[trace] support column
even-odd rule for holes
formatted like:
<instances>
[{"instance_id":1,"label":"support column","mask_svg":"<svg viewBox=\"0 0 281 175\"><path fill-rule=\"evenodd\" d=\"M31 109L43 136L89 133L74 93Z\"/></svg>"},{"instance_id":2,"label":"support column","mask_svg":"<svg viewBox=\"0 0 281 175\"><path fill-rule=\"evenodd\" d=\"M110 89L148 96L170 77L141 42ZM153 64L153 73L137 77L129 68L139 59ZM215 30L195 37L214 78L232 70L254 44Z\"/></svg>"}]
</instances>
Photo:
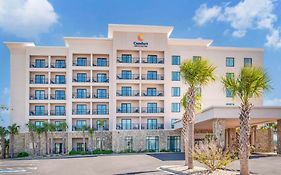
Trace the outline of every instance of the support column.
<instances>
[{"instance_id":1,"label":"support column","mask_svg":"<svg viewBox=\"0 0 281 175\"><path fill-rule=\"evenodd\" d=\"M233 148L237 145L236 140L236 129L234 128L229 128L228 131L228 148L232 149Z\"/></svg>"},{"instance_id":2,"label":"support column","mask_svg":"<svg viewBox=\"0 0 281 175\"><path fill-rule=\"evenodd\" d=\"M224 120L219 119L215 119L213 122L213 134L218 144L222 147L226 146L225 145L225 127Z\"/></svg>"},{"instance_id":3,"label":"support column","mask_svg":"<svg viewBox=\"0 0 281 175\"><path fill-rule=\"evenodd\" d=\"M250 142L251 146L255 146L256 142L256 134L257 126L255 125L256 126L252 126L251 129L251 141Z\"/></svg>"},{"instance_id":4,"label":"support column","mask_svg":"<svg viewBox=\"0 0 281 175\"><path fill-rule=\"evenodd\" d=\"M277 120L277 154L281 154L281 120Z\"/></svg>"}]
</instances>

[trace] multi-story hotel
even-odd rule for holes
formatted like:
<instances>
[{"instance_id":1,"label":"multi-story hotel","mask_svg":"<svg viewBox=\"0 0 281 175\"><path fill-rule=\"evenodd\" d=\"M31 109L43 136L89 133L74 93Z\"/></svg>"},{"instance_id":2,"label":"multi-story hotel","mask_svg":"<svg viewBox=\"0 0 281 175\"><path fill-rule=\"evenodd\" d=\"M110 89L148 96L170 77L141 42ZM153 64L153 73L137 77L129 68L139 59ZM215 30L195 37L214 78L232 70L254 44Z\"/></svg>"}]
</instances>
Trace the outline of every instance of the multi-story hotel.
<instances>
[{"instance_id":1,"label":"multi-story hotel","mask_svg":"<svg viewBox=\"0 0 281 175\"><path fill-rule=\"evenodd\" d=\"M68 124L67 150L83 149L81 129L83 125L94 128L94 149L111 149L117 152L128 150L147 150L158 151L163 149L173 151L178 151L182 150L180 130L174 128L177 120L181 119L183 112L180 102L181 98L188 88L180 76L179 66L185 59L208 59L210 63L216 67L216 81L205 87L199 87L202 98L202 112L196 124L196 139L200 139L215 130L224 130L220 135L226 144L230 144L231 133L239 124L235 106L239 105L239 101L233 100L231 92L225 92L221 83L221 76L232 76L237 75L243 66L263 66L263 49L245 48L215 47L211 46L212 40L194 39L177 39L169 37L174 27L158 26L124 25L109 24L108 29L108 38L64 37L65 46L37 46L33 43L22 42L18 43L10 42L5 43L10 50L11 64L11 122L23 126L16 145L19 149L31 150L30 140L25 124L32 120L38 127L45 122L57 123L64 121ZM60 152L62 148L62 137L58 131L56 135L55 143L56 151ZM254 105L258 106L262 105L262 97L253 101ZM218 120L223 118L230 118L230 120ZM231 114L236 118L231 121ZM88 135L86 140L88 144Z\"/></svg>"}]
</instances>

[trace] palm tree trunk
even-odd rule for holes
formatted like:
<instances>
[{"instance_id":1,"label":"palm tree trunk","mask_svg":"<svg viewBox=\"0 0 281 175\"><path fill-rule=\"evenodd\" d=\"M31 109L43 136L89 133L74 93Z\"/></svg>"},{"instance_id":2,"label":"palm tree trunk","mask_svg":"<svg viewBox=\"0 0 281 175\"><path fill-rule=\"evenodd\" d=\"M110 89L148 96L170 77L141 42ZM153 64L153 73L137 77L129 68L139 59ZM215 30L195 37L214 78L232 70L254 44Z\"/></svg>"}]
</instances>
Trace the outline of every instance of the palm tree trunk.
<instances>
[{"instance_id":1,"label":"palm tree trunk","mask_svg":"<svg viewBox=\"0 0 281 175\"><path fill-rule=\"evenodd\" d=\"M11 134L10 137L10 157L13 158L14 156L14 134Z\"/></svg>"},{"instance_id":2,"label":"palm tree trunk","mask_svg":"<svg viewBox=\"0 0 281 175\"><path fill-rule=\"evenodd\" d=\"M93 135L91 135L90 138L90 145L91 143L90 147L91 151L90 149L91 153L93 150Z\"/></svg>"},{"instance_id":3,"label":"palm tree trunk","mask_svg":"<svg viewBox=\"0 0 281 175\"><path fill-rule=\"evenodd\" d=\"M48 134L49 133L45 132L45 153L47 156L48 152Z\"/></svg>"},{"instance_id":4,"label":"palm tree trunk","mask_svg":"<svg viewBox=\"0 0 281 175\"><path fill-rule=\"evenodd\" d=\"M239 139L240 147L240 174L243 175L249 175L249 165L248 161L249 157L249 143L250 129L249 122L250 116L250 112L252 108L252 104L241 104L240 123L240 141Z\"/></svg>"},{"instance_id":5,"label":"palm tree trunk","mask_svg":"<svg viewBox=\"0 0 281 175\"><path fill-rule=\"evenodd\" d=\"M5 159L6 149L5 137L3 135L1 138L1 146L2 152L1 150L2 153L1 158L4 159Z\"/></svg>"},{"instance_id":6,"label":"palm tree trunk","mask_svg":"<svg viewBox=\"0 0 281 175\"><path fill-rule=\"evenodd\" d=\"M35 145L34 132L32 131L31 130L30 134L32 145L33 156L35 156Z\"/></svg>"},{"instance_id":7,"label":"palm tree trunk","mask_svg":"<svg viewBox=\"0 0 281 175\"><path fill-rule=\"evenodd\" d=\"M85 133L83 131L83 149L84 153L86 150L85 137Z\"/></svg>"},{"instance_id":8,"label":"palm tree trunk","mask_svg":"<svg viewBox=\"0 0 281 175\"><path fill-rule=\"evenodd\" d=\"M53 140L53 134L51 134L50 143L50 148L51 156L54 152L53 148L54 144L53 146L54 143L53 142L54 138Z\"/></svg>"},{"instance_id":9,"label":"palm tree trunk","mask_svg":"<svg viewBox=\"0 0 281 175\"><path fill-rule=\"evenodd\" d=\"M41 134L38 134L38 154L40 157L41 153Z\"/></svg>"}]
</instances>

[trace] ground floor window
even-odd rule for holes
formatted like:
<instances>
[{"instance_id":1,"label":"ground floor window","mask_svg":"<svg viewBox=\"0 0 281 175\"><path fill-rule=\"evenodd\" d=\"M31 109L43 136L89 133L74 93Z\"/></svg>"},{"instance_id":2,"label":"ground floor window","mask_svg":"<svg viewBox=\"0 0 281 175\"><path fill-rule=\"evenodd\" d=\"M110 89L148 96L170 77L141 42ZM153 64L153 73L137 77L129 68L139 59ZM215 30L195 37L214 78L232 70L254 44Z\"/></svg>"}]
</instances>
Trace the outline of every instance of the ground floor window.
<instances>
[{"instance_id":1,"label":"ground floor window","mask_svg":"<svg viewBox=\"0 0 281 175\"><path fill-rule=\"evenodd\" d=\"M103 150L104 148L104 146L105 138L97 137L96 140L96 149Z\"/></svg>"},{"instance_id":2,"label":"ground floor window","mask_svg":"<svg viewBox=\"0 0 281 175\"><path fill-rule=\"evenodd\" d=\"M82 143L77 143L77 145L76 150L79 151L84 151L84 144ZM87 147L85 142L85 144L86 149Z\"/></svg>"},{"instance_id":3,"label":"ground floor window","mask_svg":"<svg viewBox=\"0 0 281 175\"><path fill-rule=\"evenodd\" d=\"M180 136L168 136L167 139L167 149L172 152L179 152L181 151L180 146Z\"/></svg>"},{"instance_id":4,"label":"ground floor window","mask_svg":"<svg viewBox=\"0 0 281 175\"><path fill-rule=\"evenodd\" d=\"M55 146L54 153L57 154L61 154L62 152L62 143L55 143L54 148Z\"/></svg>"},{"instance_id":5,"label":"ground floor window","mask_svg":"<svg viewBox=\"0 0 281 175\"><path fill-rule=\"evenodd\" d=\"M146 147L147 151L149 151L158 152L159 150L159 136L147 136L146 139Z\"/></svg>"},{"instance_id":6,"label":"ground floor window","mask_svg":"<svg viewBox=\"0 0 281 175\"><path fill-rule=\"evenodd\" d=\"M126 136L125 139L125 150L129 152L132 152L133 150L133 137L131 136Z\"/></svg>"}]
</instances>

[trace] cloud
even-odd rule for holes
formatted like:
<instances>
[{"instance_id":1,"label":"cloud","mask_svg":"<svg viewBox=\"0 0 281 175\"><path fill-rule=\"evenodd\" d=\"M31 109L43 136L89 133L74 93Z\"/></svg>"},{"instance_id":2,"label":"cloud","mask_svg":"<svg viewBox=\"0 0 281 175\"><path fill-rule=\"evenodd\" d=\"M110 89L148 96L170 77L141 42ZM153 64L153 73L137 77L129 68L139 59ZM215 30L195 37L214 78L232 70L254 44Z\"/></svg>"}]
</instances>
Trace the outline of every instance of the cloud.
<instances>
[{"instance_id":1,"label":"cloud","mask_svg":"<svg viewBox=\"0 0 281 175\"><path fill-rule=\"evenodd\" d=\"M8 33L14 34L19 37L28 38L33 38L38 37L39 34L48 32L51 26L58 22L58 16L54 10L53 6L46 0L0 0L0 29Z\"/></svg>"},{"instance_id":2,"label":"cloud","mask_svg":"<svg viewBox=\"0 0 281 175\"><path fill-rule=\"evenodd\" d=\"M264 105L267 106L281 106L281 99L277 98L273 98L275 99L268 99L264 101Z\"/></svg>"},{"instance_id":3,"label":"cloud","mask_svg":"<svg viewBox=\"0 0 281 175\"><path fill-rule=\"evenodd\" d=\"M281 31L274 26L274 24L277 20L277 16L274 14L275 0L243 0L234 5L226 4L227 5L209 7L205 4L203 4L196 10L195 15L193 19L197 25L201 26L209 22L215 21L225 23L229 25L232 30L232 36L237 38L241 38L245 36L249 30L267 30L268 34L266 38L266 43L265 45L270 47L281 48L281 42L280 33ZM205 17L209 13L212 15L209 17Z\"/></svg>"},{"instance_id":4,"label":"cloud","mask_svg":"<svg viewBox=\"0 0 281 175\"><path fill-rule=\"evenodd\" d=\"M10 89L6 87L3 89L3 93L4 97L5 95L9 95Z\"/></svg>"}]
</instances>

